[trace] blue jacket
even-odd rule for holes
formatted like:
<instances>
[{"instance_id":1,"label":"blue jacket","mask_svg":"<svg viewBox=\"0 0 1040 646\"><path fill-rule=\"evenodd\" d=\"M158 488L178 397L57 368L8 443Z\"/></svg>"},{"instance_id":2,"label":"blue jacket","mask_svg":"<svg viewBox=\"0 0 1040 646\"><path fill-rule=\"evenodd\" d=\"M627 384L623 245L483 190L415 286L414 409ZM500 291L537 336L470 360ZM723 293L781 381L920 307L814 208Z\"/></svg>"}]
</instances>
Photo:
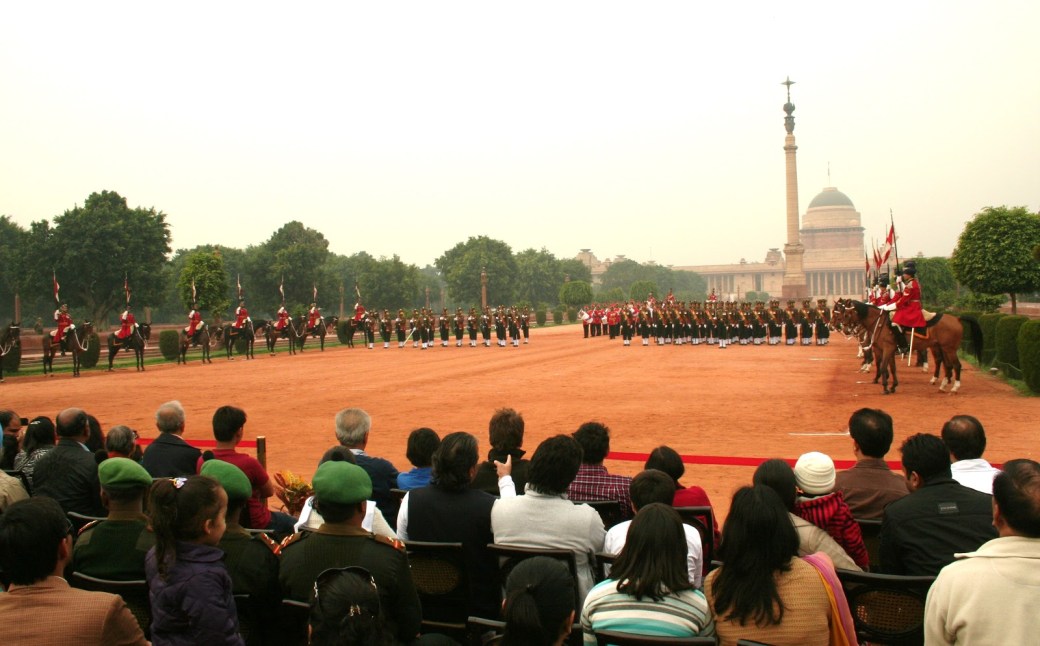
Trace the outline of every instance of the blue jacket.
<instances>
[{"instance_id":1,"label":"blue jacket","mask_svg":"<svg viewBox=\"0 0 1040 646\"><path fill-rule=\"evenodd\" d=\"M232 589L232 581L222 561L224 553L216 547L178 541L176 560L169 569L166 580L160 579L157 568L155 549L149 551L146 558L146 569L152 613L151 635L153 646L194 646L198 644L243 646Z\"/></svg>"}]
</instances>

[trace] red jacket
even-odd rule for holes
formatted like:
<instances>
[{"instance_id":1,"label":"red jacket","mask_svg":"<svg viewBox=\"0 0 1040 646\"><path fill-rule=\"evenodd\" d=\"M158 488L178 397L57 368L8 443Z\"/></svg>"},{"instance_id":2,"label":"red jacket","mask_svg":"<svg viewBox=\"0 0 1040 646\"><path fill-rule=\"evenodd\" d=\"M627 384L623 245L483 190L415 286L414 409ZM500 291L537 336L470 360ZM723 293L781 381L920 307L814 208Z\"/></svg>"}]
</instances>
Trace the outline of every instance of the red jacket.
<instances>
[{"instance_id":1,"label":"red jacket","mask_svg":"<svg viewBox=\"0 0 1040 646\"><path fill-rule=\"evenodd\" d=\"M921 302L921 291L919 282L915 279L905 284L901 293L894 299L897 309L892 318L893 322L905 327L925 327L926 323L923 317Z\"/></svg>"},{"instance_id":2,"label":"red jacket","mask_svg":"<svg viewBox=\"0 0 1040 646\"><path fill-rule=\"evenodd\" d=\"M844 549L857 565L865 570L869 569L869 556L862 538L862 533L840 491L809 499L801 499L796 502L794 514L825 530Z\"/></svg>"}]
</instances>

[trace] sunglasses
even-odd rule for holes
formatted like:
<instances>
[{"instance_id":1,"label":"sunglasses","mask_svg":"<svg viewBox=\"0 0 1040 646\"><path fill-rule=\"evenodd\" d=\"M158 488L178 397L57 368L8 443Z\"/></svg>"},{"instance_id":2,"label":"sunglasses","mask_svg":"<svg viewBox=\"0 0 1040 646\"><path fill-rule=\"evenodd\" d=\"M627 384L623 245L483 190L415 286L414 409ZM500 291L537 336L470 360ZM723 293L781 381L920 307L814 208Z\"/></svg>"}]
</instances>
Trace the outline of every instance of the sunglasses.
<instances>
[{"instance_id":1,"label":"sunglasses","mask_svg":"<svg viewBox=\"0 0 1040 646\"><path fill-rule=\"evenodd\" d=\"M320 588L338 576L344 573L350 573L358 576L367 581L378 597L378 588L375 580L371 573L365 568L358 566L347 566L340 568L330 568L323 571L319 574L315 580L313 589L314 593L314 605L320 609L321 607L320 594ZM362 610L358 604L351 604L349 611L349 616L354 616L362 614Z\"/></svg>"}]
</instances>

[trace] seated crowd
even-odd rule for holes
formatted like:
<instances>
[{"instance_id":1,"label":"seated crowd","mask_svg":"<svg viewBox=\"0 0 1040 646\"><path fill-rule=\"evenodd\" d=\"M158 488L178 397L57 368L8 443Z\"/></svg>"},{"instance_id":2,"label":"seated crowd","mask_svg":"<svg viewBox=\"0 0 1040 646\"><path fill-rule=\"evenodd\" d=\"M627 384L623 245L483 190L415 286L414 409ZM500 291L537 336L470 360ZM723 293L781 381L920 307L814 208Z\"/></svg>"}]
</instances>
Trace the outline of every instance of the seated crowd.
<instances>
[{"instance_id":1,"label":"seated crowd","mask_svg":"<svg viewBox=\"0 0 1040 646\"><path fill-rule=\"evenodd\" d=\"M0 486L0 644L49 644L61 638L85 644L449 644L466 641L466 617L480 617L498 644L595 644L601 631L670 638L705 637L727 645L743 640L775 645L857 643L857 629L839 578L842 570L931 577L921 630L928 643L1026 643L1033 639L1031 614L1040 598L1040 463L1022 458L996 468L982 458L986 435L978 419L958 414L936 434L912 434L900 446L902 474L892 473L884 459L894 439L892 418L880 409L857 409L848 420L855 466L840 473L829 455L810 451L794 461L767 459L756 468L751 483L736 490L721 529L703 487L679 484L686 471L681 456L667 445L655 448L634 478L607 472L611 432L601 422L585 422L572 434L547 437L526 457L523 416L510 408L496 411L489 422L487 459L483 461L476 436L417 428L408 438L409 471L401 472L389 461L368 453L372 419L362 409L344 409L335 416L336 444L321 457L312 480L313 493L298 518L269 508L275 487L263 464L239 450L248 416L239 408L223 405L212 414L213 450L202 452L184 439L185 409L174 400L156 411L157 437L142 453L135 430L116 425L104 436L96 419L75 407L29 421L0 410L5 433ZM457 544L460 592L446 608L432 600L418 573L421 547L430 544ZM120 596L80 584L85 580L147 587L146 620ZM881 523L876 550L870 550L862 530Z\"/></svg>"}]
</instances>

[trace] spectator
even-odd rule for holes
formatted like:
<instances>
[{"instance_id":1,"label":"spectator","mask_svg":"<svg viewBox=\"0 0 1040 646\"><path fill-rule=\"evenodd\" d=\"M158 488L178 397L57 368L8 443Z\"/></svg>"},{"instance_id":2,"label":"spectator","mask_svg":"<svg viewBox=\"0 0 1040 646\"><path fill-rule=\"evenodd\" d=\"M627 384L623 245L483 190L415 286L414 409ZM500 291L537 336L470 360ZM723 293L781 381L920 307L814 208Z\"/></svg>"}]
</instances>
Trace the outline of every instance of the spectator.
<instances>
[{"instance_id":1,"label":"spectator","mask_svg":"<svg viewBox=\"0 0 1040 646\"><path fill-rule=\"evenodd\" d=\"M147 447L141 463L153 478L185 476L196 473L198 460L201 455L201 450L191 446L182 438L185 428L185 412L179 401L171 401L161 405L156 413L156 425L161 434Z\"/></svg>"},{"instance_id":2,"label":"spectator","mask_svg":"<svg viewBox=\"0 0 1040 646\"><path fill-rule=\"evenodd\" d=\"M49 646L57 642L87 646L144 645L148 643L136 619L118 595L74 589L62 578L72 554L71 526L59 504L47 497L36 497L15 503L0 518L0 566L12 582L7 594L0 594L0 643L24 646Z\"/></svg>"},{"instance_id":3,"label":"spectator","mask_svg":"<svg viewBox=\"0 0 1040 646\"><path fill-rule=\"evenodd\" d=\"M43 495L55 499L66 512L74 512L87 516L103 516L106 510L101 503L97 464L93 456L84 444L89 434L87 414L80 409L69 408L60 412L56 419L59 440L57 446L37 461L33 477L33 495Z\"/></svg>"},{"instance_id":4,"label":"spectator","mask_svg":"<svg viewBox=\"0 0 1040 646\"><path fill-rule=\"evenodd\" d=\"M88 450L92 453L97 453L105 448L105 436L102 432L100 422L92 415L87 414L87 418L89 431L87 440L85 444Z\"/></svg>"},{"instance_id":5,"label":"spectator","mask_svg":"<svg viewBox=\"0 0 1040 646\"><path fill-rule=\"evenodd\" d=\"M355 456L357 464L370 476L372 488L372 498L388 522L395 525L399 504L397 498L392 495L390 490L396 488L398 471L388 460L368 455L365 450L368 444L372 418L363 410L355 408L348 408L340 411L336 416L336 435L340 445L350 449Z\"/></svg>"},{"instance_id":6,"label":"spectator","mask_svg":"<svg viewBox=\"0 0 1040 646\"><path fill-rule=\"evenodd\" d=\"M883 572L893 574L935 576L946 565L953 561L955 553L970 552L997 535L992 523L992 497L959 484L951 476L949 452L940 438L934 435L916 434L907 439L901 447L903 468L912 493L886 507L881 528L879 553Z\"/></svg>"},{"instance_id":7,"label":"spectator","mask_svg":"<svg viewBox=\"0 0 1040 646\"><path fill-rule=\"evenodd\" d=\"M315 592L311 605L309 620L310 630L310 645L315 646L338 646L344 644L363 646L382 646L393 642L393 637L387 633L380 601L378 586L370 573L360 566L349 566L342 568L333 568L320 573L314 584Z\"/></svg>"},{"instance_id":8,"label":"spectator","mask_svg":"<svg viewBox=\"0 0 1040 646\"><path fill-rule=\"evenodd\" d=\"M458 432L447 435L433 456L433 483L429 486L407 492L402 502L397 525L398 534L404 540L462 543L469 573L469 615L497 617L500 604L500 597L496 558L486 547L495 540L491 528L491 511L496 499L492 494L469 487L478 462L477 441L471 434ZM506 464L498 463L501 472L500 485L503 498L515 497L515 493L509 473L510 461L508 456Z\"/></svg>"},{"instance_id":9,"label":"spectator","mask_svg":"<svg viewBox=\"0 0 1040 646\"><path fill-rule=\"evenodd\" d=\"M986 445L986 436L981 422L975 417L968 415L957 415L945 423L941 432L942 439L951 454L951 474L954 480L967 487L983 493L992 495L993 478L1001 471L992 466L989 462L982 458Z\"/></svg>"},{"instance_id":10,"label":"spectator","mask_svg":"<svg viewBox=\"0 0 1040 646\"><path fill-rule=\"evenodd\" d=\"M13 468L21 471L25 475L30 487L34 487L34 473L36 464L42 457L55 448L57 440L55 426L49 418L41 416L35 418L27 425L22 442L22 449L15 458Z\"/></svg>"},{"instance_id":11,"label":"spectator","mask_svg":"<svg viewBox=\"0 0 1040 646\"><path fill-rule=\"evenodd\" d=\"M341 461L330 461L319 466L313 478L316 510L323 516L324 522L315 532L299 532L284 543L279 576L283 597L309 602L313 595L314 584L320 573L328 569L362 565L369 570L377 583L388 630L399 642L410 643L418 635L422 612L410 573L404 544L399 541L370 533L361 527L368 499L373 495L370 477L360 466Z\"/></svg>"},{"instance_id":12,"label":"spectator","mask_svg":"<svg viewBox=\"0 0 1040 646\"><path fill-rule=\"evenodd\" d=\"M720 644L730 646L743 639L773 644L797 644L801 646L827 646L831 641L832 630L842 632L844 637L855 637L847 610L838 617L832 611L831 596L843 598L843 592L833 575L833 568L825 555L811 555L813 561L797 558L798 537L778 495L769 487L757 485L739 489L735 494L723 528L724 539L719 551L723 565L708 574L705 585L705 593L714 617ZM830 572L821 576L828 567Z\"/></svg>"},{"instance_id":13,"label":"spectator","mask_svg":"<svg viewBox=\"0 0 1040 646\"><path fill-rule=\"evenodd\" d=\"M222 406L215 411L212 419L213 431L216 444L212 457L235 465L245 473L252 486L252 495L247 502L248 528L272 530L275 538L279 540L293 533L296 519L288 514L269 511L267 499L275 494L274 485L267 472L257 459L235 450L244 438L244 429L247 419L245 411L233 406ZM204 458L200 457L197 464L197 470L201 470Z\"/></svg>"},{"instance_id":14,"label":"spectator","mask_svg":"<svg viewBox=\"0 0 1040 646\"><path fill-rule=\"evenodd\" d=\"M818 452L810 452L800 456L794 468L796 484L802 494L797 500L795 506L795 514L825 530L838 543L861 569L869 569L869 556L864 543L859 525L854 519L840 492L834 491L835 479L834 463L828 455Z\"/></svg>"},{"instance_id":15,"label":"spectator","mask_svg":"<svg viewBox=\"0 0 1040 646\"><path fill-rule=\"evenodd\" d=\"M500 646L563 646L569 637L575 616L575 603L574 580L564 563L555 559L539 556L524 560L514 567L507 579L505 587L506 598L503 606L504 632Z\"/></svg>"},{"instance_id":16,"label":"spectator","mask_svg":"<svg viewBox=\"0 0 1040 646\"><path fill-rule=\"evenodd\" d=\"M712 507L710 500L704 489L698 486L685 487L679 481L685 472L685 467L681 457L675 450L667 446L659 446L651 452L645 464L644 469L657 469L667 474L673 479L676 489L671 505L675 507L705 506ZM721 540L717 519L713 509L712 518L714 539L716 546Z\"/></svg>"},{"instance_id":17,"label":"spectator","mask_svg":"<svg viewBox=\"0 0 1040 646\"><path fill-rule=\"evenodd\" d=\"M614 630L642 635L673 637L714 636L715 628L705 597L690 577L687 560L689 534L669 502L648 504L639 508L629 528L627 540L612 567L609 578L593 587L586 599L580 616L585 644L596 645L595 630ZM634 495L640 475L655 473L666 479L668 475L657 471L644 471L633 480Z\"/></svg>"},{"instance_id":18,"label":"spectator","mask_svg":"<svg viewBox=\"0 0 1040 646\"><path fill-rule=\"evenodd\" d=\"M156 535L156 545L148 553L146 565L152 612L151 634L154 646L198 644L242 646L231 579L222 561L224 554L217 546L224 533L227 496L221 486L210 477L196 476L157 480L150 491L149 508L150 519Z\"/></svg>"},{"instance_id":19,"label":"spectator","mask_svg":"<svg viewBox=\"0 0 1040 646\"><path fill-rule=\"evenodd\" d=\"M842 493L854 517L858 519L881 519L884 508L890 503L907 495L909 491L905 478L891 471L884 460L893 440L892 417L880 409L861 408L853 413L849 420L849 432L853 442L853 451L857 461L854 467L836 474L835 483L836 489Z\"/></svg>"},{"instance_id":20,"label":"spectator","mask_svg":"<svg viewBox=\"0 0 1040 646\"><path fill-rule=\"evenodd\" d=\"M147 553L155 545L155 538L148 526L148 520L143 511L144 496L152 484L151 476L139 464L126 458L110 458L98 465L98 475L101 487L101 501L108 511L106 520L91 522L84 526L75 542L72 564L73 571L100 578L115 580L141 580L145 578L145 562Z\"/></svg>"},{"instance_id":21,"label":"spectator","mask_svg":"<svg viewBox=\"0 0 1040 646\"><path fill-rule=\"evenodd\" d=\"M567 492L569 499L576 502L606 500L616 500L621 504L621 520L632 518L632 511L629 490L631 477L609 474L603 465L603 461L609 452L609 428L598 422L588 422L581 425L573 435L582 450L582 464Z\"/></svg>"},{"instance_id":22,"label":"spectator","mask_svg":"<svg viewBox=\"0 0 1040 646\"><path fill-rule=\"evenodd\" d=\"M633 510L636 514L643 508L655 502L670 506L675 494L674 480L664 472L653 469L647 469L635 476L630 487ZM700 531L683 523L683 528L686 538L686 556L689 578L695 588L702 588L703 566L702 545ZM603 551L608 554L620 554L625 545L632 521L623 521L608 530L605 538Z\"/></svg>"},{"instance_id":23,"label":"spectator","mask_svg":"<svg viewBox=\"0 0 1040 646\"><path fill-rule=\"evenodd\" d=\"M399 474L397 478L397 488L404 490L409 490L427 486L430 482L432 475L432 457L440 443L440 437L431 429L423 427L411 432L407 440L406 457L414 468L408 472Z\"/></svg>"},{"instance_id":24,"label":"spectator","mask_svg":"<svg viewBox=\"0 0 1040 646\"><path fill-rule=\"evenodd\" d=\"M798 556L804 556L818 552L824 552L838 569L861 570L838 543L825 530L794 514L797 494L797 486L794 472L789 464L781 459L770 459L762 463L756 470L753 477L753 484L767 486L775 491L788 512L799 539Z\"/></svg>"},{"instance_id":25,"label":"spectator","mask_svg":"<svg viewBox=\"0 0 1040 646\"><path fill-rule=\"evenodd\" d=\"M138 432L124 425L118 425L111 428L106 437L105 444L105 448L108 458L123 457L139 462L141 457L141 451L137 444Z\"/></svg>"},{"instance_id":26,"label":"spectator","mask_svg":"<svg viewBox=\"0 0 1040 646\"><path fill-rule=\"evenodd\" d=\"M521 414L511 408L502 408L495 411L489 422L488 431L490 447L487 460L479 465L471 486L476 489L483 490L495 496L499 495L496 462L503 463L510 458L512 468L511 475L517 493L522 494L526 486L530 460L522 459L526 452L521 448L524 437L525 423Z\"/></svg>"},{"instance_id":27,"label":"spectator","mask_svg":"<svg viewBox=\"0 0 1040 646\"><path fill-rule=\"evenodd\" d=\"M0 471L0 514L15 502L28 498L29 494L25 489L20 479L9 475L5 471Z\"/></svg>"},{"instance_id":28,"label":"spectator","mask_svg":"<svg viewBox=\"0 0 1040 646\"><path fill-rule=\"evenodd\" d=\"M22 426L21 420L15 412L11 410L0 410L0 430L2 430L2 443L0 443L0 469L14 469L14 460L19 451L19 436Z\"/></svg>"},{"instance_id":29,"label":"spectator","mask_svg":"<svg viewBox=\"0 0 1040 646\"><path fill-rule=\"evenodd\" d=\"M362 524L362 528L373 533L393 539L399 538L373 501L369 500L366 503L366 512ZM314 510L314 496L310 496L305 502L299 520L295 526L295 531L308 530L315 531L323 524L324 520L320 514ZM319 467L326 462L334 461L341 461L356 465L356 458L350 450L340 446L335 446L325 452L319 462Z\"/></svg>"},{"instance_id":30,"label":"spectator","mask_svg":"<svg viewBox=\"0 0 1040 646\"><path fill-rule=\"evenodd\" d=\"M588 556L602 550L605 533L602 520L597 512L587 505L573 504L565 495L581 464L581 448L571 436L557 435L542 442L535 451L530 466L528 482L525 495L497 500L492 509L491 521L496 543L521 547L567 549L575 552L580 596L583 600L595 581Z\"/></svg>"},{"instance_id":31,"label":"spectator","mask_svg":"<svg viewBox=\"0 0 1040 646\"><path fill-rule=\"evenodd\" d=\"M1035 460L1009 460L993 482L993 519L1000 536L987 542L976 551L956 555L956 560L942 569L929 591L925 611L925 639L927 644L977 644L999 642L1009 644L1035 643L1037 623L1034 614L1040 601L1040 465Z\"/></svg>"}]
</instances>

